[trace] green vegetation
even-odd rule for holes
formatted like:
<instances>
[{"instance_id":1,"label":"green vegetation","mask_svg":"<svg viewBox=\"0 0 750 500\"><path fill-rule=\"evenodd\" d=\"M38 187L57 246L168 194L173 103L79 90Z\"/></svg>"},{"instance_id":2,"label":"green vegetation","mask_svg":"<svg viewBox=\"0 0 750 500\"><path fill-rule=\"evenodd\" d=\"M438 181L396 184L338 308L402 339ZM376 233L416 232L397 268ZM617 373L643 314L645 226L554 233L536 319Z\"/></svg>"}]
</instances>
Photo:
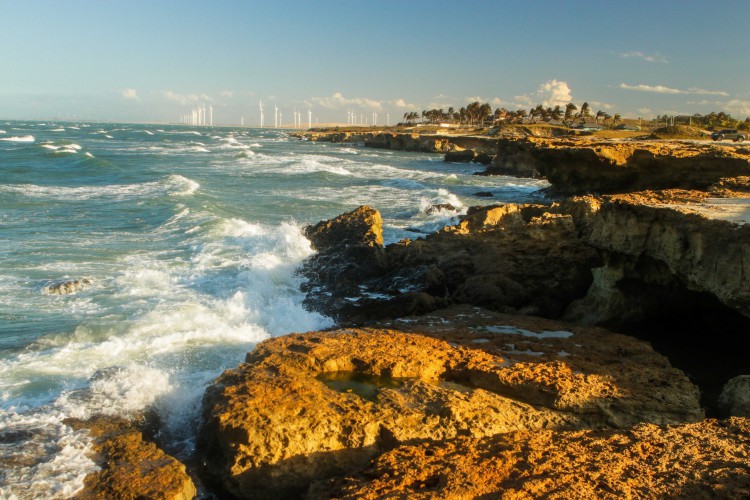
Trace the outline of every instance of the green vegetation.
<instances>
[{"instance_id":1,"label":"green vegetation","mask_svg":"<svg viewBox=\"0 0 750 500\"><path fill-rule=\"evenodd\" d=\"M580 108L573 103L568 103L563 107L559 105L552 107L539 104L527 110L522 108L515 110L509 110L503 107L497 108L493 111L489 103L474 102L458 109L450 106L446 111L441 108L404 113L402 125L436 125L445 124L464 127L493 127L516 124L527 125L545 123L560 125L574 126L586 123L594 123L609 129L628 127L644 128L651 130L666 126L685 125L706 129L731 128L750 130L750 116L743 121L732 118L727 112L712 112L706 115L657 116L654 120L624 119L618 112L613 115L598 109L595 114L588 102L581 103Z\"/></svg>"}]
</instances>

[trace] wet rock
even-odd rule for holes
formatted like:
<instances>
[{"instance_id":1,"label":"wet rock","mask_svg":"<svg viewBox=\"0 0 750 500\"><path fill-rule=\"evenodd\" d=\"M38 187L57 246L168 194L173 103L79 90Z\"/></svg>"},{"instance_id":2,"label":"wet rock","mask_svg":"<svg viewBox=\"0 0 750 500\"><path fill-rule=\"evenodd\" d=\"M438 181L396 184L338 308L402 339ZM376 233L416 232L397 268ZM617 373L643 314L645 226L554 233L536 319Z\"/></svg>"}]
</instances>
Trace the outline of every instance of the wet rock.
<instances>
[{"instance_id":1,"label":"wet rock","mask_svg":"<svg viewBox=\"0 0 750 500\"><path fill-rule=\"evenodd\" d=\"M440 442L467 435L474 439L522 430L569 429L631 425L643 421L662 423L701 419L697 389L645 343L600 330L580 328L538 319L506 316L465 307L369 328L295 334L264 341L238 368L226 372L208 389L203 402L204 414L198 449L211 475L233 494L245 498L267 498L302 494L312 481L350 473L367 464L370 459L398 446L426 441Z\"/></svg>"},{"instance_id":2,"label":"wet rock","mask_svg":"<svg viewBox=\"0 0 750 500\"><path fill-rule=\"evenodd\" d=\"M473 161L475 157L475 154L473 150L458 150L456 151L450 151L445 154L444 160L445 162L460 163L468 163Z\"/></svg>"},{"instance_id":3,"label":"wet rock","mask_svg":"<svg viewBox=\"0 0 750 500\"><path fill-rule=\"evenodd\" d=\"M339 317L342 309L346 308L351 298L360 295L362 281L379 274L383 264L383 256L382 217L378 211L366 206L361 206L353 211L306 228L304 233L318 253L306 260L300 273L307 278L302 290L307 293L305 302L308 307L321 311L330 316Z\"/></svg>"},{"instance_id":4,"label":"wet rock","mask_svg":"<svg viewBox=\"0 0 750 500\"><path fill-rule=\"evenodd\" d=\"M75 429L88 429L95 439L93 447L95 455L93 459L102 470L86 476L83 490L76 495L76 499L137 499L144 498L166 500L190 500L196 496L197 491L183 464L165 453L153 443L143 439L142 432L130 422L116 417L96 416L85 421L69 418L65 423Z\"/></svg>"},{"instance_id":5,"label":"wet rock","mask_svg":"<svg viewBox=\"0 0 750 500\"><path fill-rule=\"evenodd\" d=\"M456 212L458 209L450 203L444 203L442 204L438 204L430 205L425 211L426 214L434 214L441 211L451 211Z\"/></svg>"},{"instance_id":6,"label":"wet rock","mask_svg":"<svg viewBox=\"0 0 750 500\"><path fill-rule=\"evenodd\" d=\"M750 460L747 453L750 442L750 423L747 419L733 418L725 421L712 420L667 427L641 424L628 431L560 431L546 430L499 435L478 440L462 437L438 443L430 442L399 447L380 456L362 473L337 482L317 484L308 499L413 498L567 498L592 499L648 498L741 499L750 496Z\"/></svg>"},{"instance_id":7,"label":"wet rock","mask_svg":"<svg viewBox=\"0 0 750 500\"><path fill-rule=\"evenodd\" d=\"M473 194L473 196L480 197L494 197L493 193L488 191L481 191Z\"/></svg>"},{"instance_id":8,"label":"wet rock","mask_svg":"<svg viewBox=\"0 0 750 500\"><path fill-rule=\"evenodd\" d=\"M58 281L46 285L42 288L42 292L51 295L63 295L72 294L82 290L93 283L90 279L84 278L82 279Z\"/></svg>"},{"instance_id":9,"label":"wet rock","mask_svg":"<svg viewBox=\"0 0 750 500\"><path fill-rule=\"evenodd\" d=\"M477 152L472 160L476 163L482 164L483 165L487 165L491 164L493 160L493 156L489 154L482 152Z\"/></svg>"},{"instance_id":10,"label":"wet rock","mask_svg":"<svg viewBox=\"0 0 750 500\"><path fill-rule=\"evenodd\" d=\"M750 418L750 375L741 375L730 380L726 383L719 397L719 406L726 416L738 416Z\"/></svg>"}]
</instances>

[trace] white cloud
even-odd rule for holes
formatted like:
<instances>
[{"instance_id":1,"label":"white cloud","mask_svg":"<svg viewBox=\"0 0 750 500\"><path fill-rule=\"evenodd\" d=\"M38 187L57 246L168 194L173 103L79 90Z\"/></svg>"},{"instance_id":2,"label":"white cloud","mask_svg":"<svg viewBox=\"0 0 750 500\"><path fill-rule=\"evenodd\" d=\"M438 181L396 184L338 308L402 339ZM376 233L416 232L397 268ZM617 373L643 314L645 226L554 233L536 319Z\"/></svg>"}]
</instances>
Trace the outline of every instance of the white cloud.
<instances>
[{"instance_id":1,"label":"white cloud","mask_svg":"<svg viewBox=\"0 0 750 500\"><path fill-rule=\"evenodd\" d=\"M714 95L727 97L730 95L723 91L716 91L708 90L697 88L689 88L686 93L696 94L701 95Z\"/></svg>"},{"instance_id":2,"label":"white cloud","mask_svg":"<svg viewBox=\"0 0 750 500\"><path fill-rule=\"evenodd\" d=\"M130 88L126 88L121 91L121 96L127 99L139 100L138 99L137 93L136 89Z\"/></svg>"},{"instance_id":3,"label":"white cloud","mask_svg":"<svg viewBox=\"0 0 750 500\"><path fill-rule=\"evenodd\" d=\"M684 94L709 95L728 96L727 92L702 89L698 88L691 88L684 90L668 87L661 85L656 85L652 86L643 84L633 85L622 83L618 87L622 89L665 94L671 94L675 95Z\"/></svg>"},{"instance_id":4,"label":"white cloud","mask_svg":"<svg viewBox=\"0 0 750 500\"><path fill-rule=\"evenodd\" d=\"M220 96L227 98L232 98L234 95L234 91L230 90L225 90L220 92Z\"/></svg>"},{"instance_id":5,"label":"white cloud","mask_svg":"<svg viewBox=\"0 0 750 500\"><path fill-rule=\"evenodd\" d=\"M746 117L750 116L750 100L744 100L734 99L725 103L726 108L729 113L735 115L735 117Z\"/></svg>"},{"instance_id":6,"label":"white cloud","mask_svg":"<svg viewBox=\"0 0 750 500\"><path fill-rule=\"evenodd\" d=\"M748 116L750 116L750 100L734 99L726 101L701 99L689 101L686 104L693 106L707 106L712 111L720 111L722 110L728 112L736 118L743 119Z\"/></svg>"},{"instance_id":7,"label":"white cloud","mask_svg":"<svg viewBox=\"0 0 750 500\"><path fill-rule=\"evenodd\" d=\"M627 90L633 90L638 91L659 93L666 94L681 94L684 92L677 89L675 89L660 85L652 86L642 84L634 85L623 83L619 84L619 88Z\"/></svg>"},{"instance_id":8,"label":"white cloud","mask_svg":"<svg viewBox=\"0 0 750 500\"><path fill-rule=\"evenodd\" d=\"M530 95L525 95L515 96L514 100L517 105L522 105L529 106L537 104L541 104L545 107L563 106L573 101L572 92L567 82L553 79L541 84L538 88L537 91Z\"/></svg>"},{"instance_id":9,"label":"white cloud","mask_svg":"<svg viewBox=\"0 0 750 500\"><path fill-rule=\"evenodd\" d=\"M395 100L391 101L391 104L397 108L403 109L408 108L414 108L419 107L415 104L407 103L404 99L400 98Z\"/></svg>"},{"instance_id":10,"label":"white cloud","mask_svg":"<svg viewBox=\"0 0 750 500\"><path fill-rule=\"evenodd\" d=\"M571 90L566 82L553 79L542 84L537 91L536 94L541 100L541 104L547 107L559 105L562 106L572 101Z\"/></svg>"},{"instance_id":11,"label":"white cloud","mask_svg":"<svg viewBox=\"0 0 750 500\"><path fill-rule=\"evenodd\" d=\"M314 97L311 99L314 104L321 107L331 109L341 109L345 107L357 107L370 110L382 110L383 106L381 102L373 99L365 98L346 98L341 92L335 92L332 96L326 97Z\"/></svg>"},{"instance_id":12,"label":"white cloud","mask_svg":"<svg viewBox=\"0 0 750 500\"><path fill-rule=\"evenodd\" d=\"M589 101L590 105L593 107L602 109L609 110L613 109L615 106L611 104L605 102L593 101Z\"/></svg>"},{"instance_id":13,"label":"white cloud","mask_svg":"<svg viewBox=\"0 0 750 500\"><path fill-rule=\"evenodd\" d=\"M652 111L650 108L644 107L643 108L639 108L637 111L642 114L645 115L652 113Z\"/></svg>"},{"instance_id":14,"label":"white cloud","mask_svg":"<svg viewBox=\"0 0 750 500\"><path fill-rule=\"evenodd\" d=\"M515 104L520 105L531 105L532 103L532 98L527 95L520 95L518 96L514 96L514 100Z\"/></svg>"},{"instance_id":15,"label":"white cloud","mask_svg":"<svg viewBox=\"0 0 750 500\"><path fill-rule=\"evenodd\" d=\"M470 97L466 97L465 100L468 103L478 102L482 102L484 101L482 97L478 96L468 96Z\"/></svg>"},{"instance_id":16,"label":"white cloud","mask_svg":"<svg viewBox=\"0 0 750 500\"><path fill-rule=\"evenodd\" d=\"M625 52L620 54L620 57L625 58L635 58L640 59L647 62L656 62L661 63L668 64L668 60L662 55L658 53L651 55L645 54L639 51L632 51L630 52Z\"/></svg>"},{"instance_id":17,"label":"white cloud","mask_svg":"<svg viewBox=\"0 0 750 500\"><path fill-rule=\"evenodd\" d=\"M176 93L170 90L165 91L161 91L156 93L166 99L171 101L180 103L182 105L187 105L201 101L214 102L214 100L209 96L205 94L184 94Z\"/></svg>"}]
</instances>

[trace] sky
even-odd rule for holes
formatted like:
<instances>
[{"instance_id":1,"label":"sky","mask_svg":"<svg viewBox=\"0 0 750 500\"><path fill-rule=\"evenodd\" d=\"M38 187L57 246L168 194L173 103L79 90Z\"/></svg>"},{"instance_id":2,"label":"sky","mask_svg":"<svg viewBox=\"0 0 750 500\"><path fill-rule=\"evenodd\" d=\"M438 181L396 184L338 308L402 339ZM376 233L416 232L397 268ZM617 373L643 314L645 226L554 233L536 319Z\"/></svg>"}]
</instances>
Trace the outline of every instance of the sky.
<instances>
[{"instance_id":1,"label":"sky","mask_svg":"<svg viewBox=\"0 0 750 500\"><path fill-rule=\"evenodd\" d=\"M266 125L274 121L274 107L278 107L282 123L291 125L294 111L301 111L306 125L310 109L314 123L347 122L348 110L371 123L375 112L377 124L394 123L406 112L437 108L459 108L474 100L509 109L588 102L593 110L633 117L725 111L742 120L750 114L750 0L315 0L299 1L211 0L0 0L0 119L80 119L133 122L177 122L197 106L213 107L214 124L259 124L259 101L263 101Z\"/></svg>"}]
</instances>

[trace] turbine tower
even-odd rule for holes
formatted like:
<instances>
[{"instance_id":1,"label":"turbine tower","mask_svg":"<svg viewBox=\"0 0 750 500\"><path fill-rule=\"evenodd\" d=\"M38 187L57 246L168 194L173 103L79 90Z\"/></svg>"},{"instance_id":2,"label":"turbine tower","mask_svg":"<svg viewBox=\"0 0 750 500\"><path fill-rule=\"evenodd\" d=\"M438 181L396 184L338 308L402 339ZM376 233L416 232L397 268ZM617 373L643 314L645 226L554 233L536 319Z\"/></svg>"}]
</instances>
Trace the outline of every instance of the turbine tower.
<instances>
[{"instance_id":1,"label":"turbine tower","mask_svg":"<svg viewBox=\"0 0 750 500\"><path fill-rule=\"evenodd\" d=\"M206 125L206 109L205 104L202 104L202 121L201 125Z\"/></svg>"},{"instance_id":2,"label":"turbine tower","mask_svg":"<svg viewBox=\"0 0 750 500\"><path fill-rule=\"evenodd\" d=\"M260 128L263 128L264 124L264 116L262 102L263 101L259 100L260 118Z\"/></svg>"},{"instance_id":3,"label":"turbine tower","mask_svg":"<svg viewBox=\"0 0 750 500\"><path fill-rule=\"evenodd\" d=\"M209 125L212 126L213 126L213 106L211 105L209 105Z\"/></svg>"},{"instance_id":4,"label":"turbine tower","mask_svg":"<svg viewBox=\"0 0 750 500\"><path fill-rule=\"evenodd\" d=\"M311 127L312 114L311 109L308 109L308 128L312 128Z\"/></svg>"},{"instance_id":5,"label":"turbine tower","mask_svg":"<svg viewBox=\"0 0 750 500\"><path fill-rule=\"evenodd\" d=\"M274 127L277 128L278 128L279 121L279 117L278 108L275 103L274 107L275 109L275 118Z\"/></svg>"}]
</instances>

